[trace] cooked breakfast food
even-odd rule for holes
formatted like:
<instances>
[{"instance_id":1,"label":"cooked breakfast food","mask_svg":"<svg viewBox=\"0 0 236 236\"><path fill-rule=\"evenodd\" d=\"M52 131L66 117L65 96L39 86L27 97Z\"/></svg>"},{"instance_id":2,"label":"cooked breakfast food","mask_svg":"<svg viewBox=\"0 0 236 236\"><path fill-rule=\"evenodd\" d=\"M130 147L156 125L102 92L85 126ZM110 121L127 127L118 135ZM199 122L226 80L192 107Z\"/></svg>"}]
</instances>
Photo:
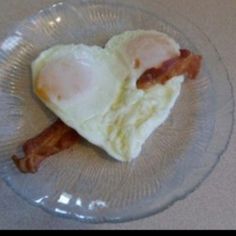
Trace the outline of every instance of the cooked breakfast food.
<instances>
[{"instance_id":1,"label":"cooked breakfast food","mask_svg":"<svg viewBox=\"0 0 236 236\"><path fill-rule=\"evenodd\" d=\"M160 32L139 30L135 31L129 31L113 37L104 48L95 46L77 45L59 45L42 52L32 65L32 80L34 92L43 103L61 120L57 122L37 137L29 141L23 146L26 157L22 159L14 157L15 162L22 172L35 172L43 159L73 145L81 136L93 144L102 148L112 157L120 161L130 161L138 157L147 138L166 120L178 98L185 77L192 79L196 78L200 69L202 57L180 47L172 38Z\"/></svg>"},{"instance_id":2,"label":"cooked breakfast food","mask_svg":"<svg viewBox=\"0 0 236 236\"><path fill-rule=\"evenodd\" d=\"M24 173L36 173L42 161L56 153L60 152L69 148L80 140L80 137L77 132L72 129L59 120L58 120L40 134L33 138L25 142L23 146L23 150L25 155L24 158L19 159L15 154L12 158L19 170Z\"/></svg>"}]
</instances>

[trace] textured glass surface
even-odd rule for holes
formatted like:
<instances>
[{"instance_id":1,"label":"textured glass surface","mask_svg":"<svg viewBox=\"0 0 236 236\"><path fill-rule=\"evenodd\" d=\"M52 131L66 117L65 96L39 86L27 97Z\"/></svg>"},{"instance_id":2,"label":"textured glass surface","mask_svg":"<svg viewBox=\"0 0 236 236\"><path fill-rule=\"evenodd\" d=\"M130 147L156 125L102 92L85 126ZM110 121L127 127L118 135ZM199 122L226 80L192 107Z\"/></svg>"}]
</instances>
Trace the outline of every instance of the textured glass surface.
<instances>
[{"instance_id":1,"label":"textured glass surface","mask_svg":"<svg viewBox=\"0 0 236 236\"><path fill-rule=\"evenodd\" d=\"M107 1L71 1L54 5L23 21L0 46L0 173L2 178L21 196L29 202L41 207L50 212L63 216L75 218L85 222L118 222L136 219L160 212L195 189L211 171L227 147L232 132L234 103L231 85L224 66L216 50L207 37L195 26L183 18L160 5L153 7L141 0L135 1ZM103 46L110 37L123 31L136 29L154 29L167 33L178 41L182 48L187 48L201 54L204 59L204 66L198 80L185 82L179 99L170 117L147 141L139 158L128 164L114 161L98 148L84 141L71 149L55 155L44 162L37 174L33 175L25 175L18 172L10 158L13 153L21 154L21 146L24 141L40 132L54 120L55 116L42 105L32 92L30 65L40 52L56 44L75 43L95 44Z\"/></svg>"}]
</instances>

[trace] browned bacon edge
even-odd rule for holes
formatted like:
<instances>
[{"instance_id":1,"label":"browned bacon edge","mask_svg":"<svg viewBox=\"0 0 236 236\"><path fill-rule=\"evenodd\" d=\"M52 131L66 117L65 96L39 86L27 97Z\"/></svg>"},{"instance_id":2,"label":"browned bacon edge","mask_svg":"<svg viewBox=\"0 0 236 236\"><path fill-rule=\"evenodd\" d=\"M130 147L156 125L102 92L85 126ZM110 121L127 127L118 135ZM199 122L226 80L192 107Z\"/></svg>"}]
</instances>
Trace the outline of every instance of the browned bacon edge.
<instances>
[{"instance_id":1,"label":"browned bacon edge","mask_svg":"<svg viewBox=\"0 0 236 236\"><path fill-rule=\"evenodd\" d=\"M185 75L190 79L195 79L197 76L200 70L201 65L202 57L194 54L188 50L184 49L180 49L180 55L164 62L160 67L156 68L152 68L144 72L141 76L137 82L137 88L140 89L144 89L142 90L148 89L157 84L164 84L170 79L175 76L181 75Z\"/></svg>"},{"instance_id":2,"label":"browned bacon edge","mask_svg":"<svg viewBox=\"0 0 236 236\"><path fill-rule=\"evenodd\" d=\"M42 161L54 154L55 154L61 151L69 148L77 142L81 137L72 129L66 126L62 121L58 120L41 133L35 137L25 142L23 146L23 150L25 155L24 158L19 158L15 155L12 156L13 161L21 172L26 173L36 173Z\"/></svg>"},{"instance_id":3,"label":"browned bacon edge","mask_svg":"<svg viewBox=\"0 0 236 236\"><path fill-rule=\"evenodd\" d=\"M19 159L16 155L12 156L13 161L21 172L26 173L36 173L42 161L54 154L55 154L69 148L73 145L80 140L80 136L72 129L67 126L61 121L57 119L57 121L37 136L33 138L28 140L23 146L23 150L25 155L24 158ZM179 56L166 61L160 67L156 68L152 68L146 71L140 78L137 82L137 88L145 90L157 84L157 83L164 84L171 78L175 76L185 74L188 78L192 79L196 78L200 70L201 65L202 57L194 54L188 50L182 49Z\"/></svg>"}]
</instances>

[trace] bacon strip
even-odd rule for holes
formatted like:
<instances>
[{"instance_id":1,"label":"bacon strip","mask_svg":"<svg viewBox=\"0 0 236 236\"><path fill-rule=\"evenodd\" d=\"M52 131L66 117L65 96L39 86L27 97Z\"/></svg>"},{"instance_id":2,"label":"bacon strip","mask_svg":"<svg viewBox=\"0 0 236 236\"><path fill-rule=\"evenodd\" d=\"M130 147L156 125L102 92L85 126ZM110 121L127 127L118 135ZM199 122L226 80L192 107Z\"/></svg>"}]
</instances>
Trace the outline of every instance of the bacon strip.
<instances>
[{"instance_id":1,"label":"bacon strip","mask_svg":"<svg viewBox=\"0 0 236 236\"><path fill-rule=\"evenodd\" d=\"M61 121L57 120L56 122L37 136L27 141L23 146L23 150L25 154L25 158L19 159L15 154L12 158L19 170L24 173L35 173L38 169L43 160L44 160L52 155L69 148L79 141L81 137L72 129L67 126ZM175 76L185 74L188 78L192 79L196 78L199 72L201 64L202 57L194 54L188 50L182 49L180 52L180 56L171 59L163 63L161 67L157 68L152 68L146 71L140 78L137 82L137 88L145 90L157 84L157 83L164 84L170 79Z\"/></svg>"},{"instance_id":2,"label":"bacon strip","mask_svg":"<svg viewBox=\"0 0 236 236\"><path fill-rule=\"evenodd\" d=\"M81 137L72 129L67 126L61 121L57 119L57 121L37 136L29 140L23 145L23 149L25 156L24 158L20 159L15 155L12 156L13 161L21 172L26 173L36 173L42 161L54 154L55 154L61 151L69 148L77 142Z\"/></svg>"},{"instance_id":3,"label":"bacon strip","mask_svg":"<svg viewBox=\"0 0 236 236\"><path fill-rule=\"evenodd\" d=\"M141 76L137 82L137 88L139 89L143 89L145 90L150 88L158 83L160 84L164 84L170 79L175 76L181 75L185 75L190 79L195 79L197 76L200 70L201 65L202 57L194 54L188 50L184 49L180 49L180 56L171 59L165 62L158 68L152 68L144 72Z\"/></svg>"}]
</instances>

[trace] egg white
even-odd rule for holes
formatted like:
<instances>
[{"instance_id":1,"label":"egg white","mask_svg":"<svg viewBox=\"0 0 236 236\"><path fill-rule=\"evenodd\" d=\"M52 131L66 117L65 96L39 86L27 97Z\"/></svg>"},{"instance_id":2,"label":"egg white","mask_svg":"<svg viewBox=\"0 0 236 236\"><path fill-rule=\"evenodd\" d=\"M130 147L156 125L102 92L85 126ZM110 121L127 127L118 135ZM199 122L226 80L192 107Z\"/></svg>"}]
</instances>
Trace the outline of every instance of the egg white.
<instances>
[{"instance_id":1,"label":"egg white","mask_svg":"<svg viewBox=\"0 0 236 236\"><path fill-rule=\"evenodd\" d=\"M123 80L127 77L127 71L112 54L105 50L99 47L91 47L84 45L59 45L43 52L32 64L33 78L33 87L34 91L43 102L61 118L67 123L82 123L91 118L108 110L114 100ZM38 91L42 90L47 94L48 98L46 99ZM84 84L86 85L76 88L74 82L78 80L78 85ZM66 91L66 99L64 94Z\"/></svg>"},{"instance_id":2,"label":"egg white","mask_svg":"<svg viewBox=\"0 0 236 236\"><path fill-rule=\"evenodd\" d=\"M147 90L141 90L136 88L136 83L140 75L148 69L160 66L164 61L169 59L174 56L179 55L179 46L175 41L164 34L154 31L143 31L129 31L114 37L108 42L105 49L97 47L91 47L83 45L62 45L54 47L44 52L36 59L32 65L34 90L37 96L60 118L69 126L73 128L90 142L101 147L111 156L120 161L130 161L139 156L142 149L142 146L155 129L161 125L168 117L181 91L181 85L184 80L184 76L175 77L170 80L164 85L158 84ZM46 100L44 95L40 91L44 90L47 92ZM134 64L137 59L139 60L138 66Z\"/></svg>"}]
</instances>

